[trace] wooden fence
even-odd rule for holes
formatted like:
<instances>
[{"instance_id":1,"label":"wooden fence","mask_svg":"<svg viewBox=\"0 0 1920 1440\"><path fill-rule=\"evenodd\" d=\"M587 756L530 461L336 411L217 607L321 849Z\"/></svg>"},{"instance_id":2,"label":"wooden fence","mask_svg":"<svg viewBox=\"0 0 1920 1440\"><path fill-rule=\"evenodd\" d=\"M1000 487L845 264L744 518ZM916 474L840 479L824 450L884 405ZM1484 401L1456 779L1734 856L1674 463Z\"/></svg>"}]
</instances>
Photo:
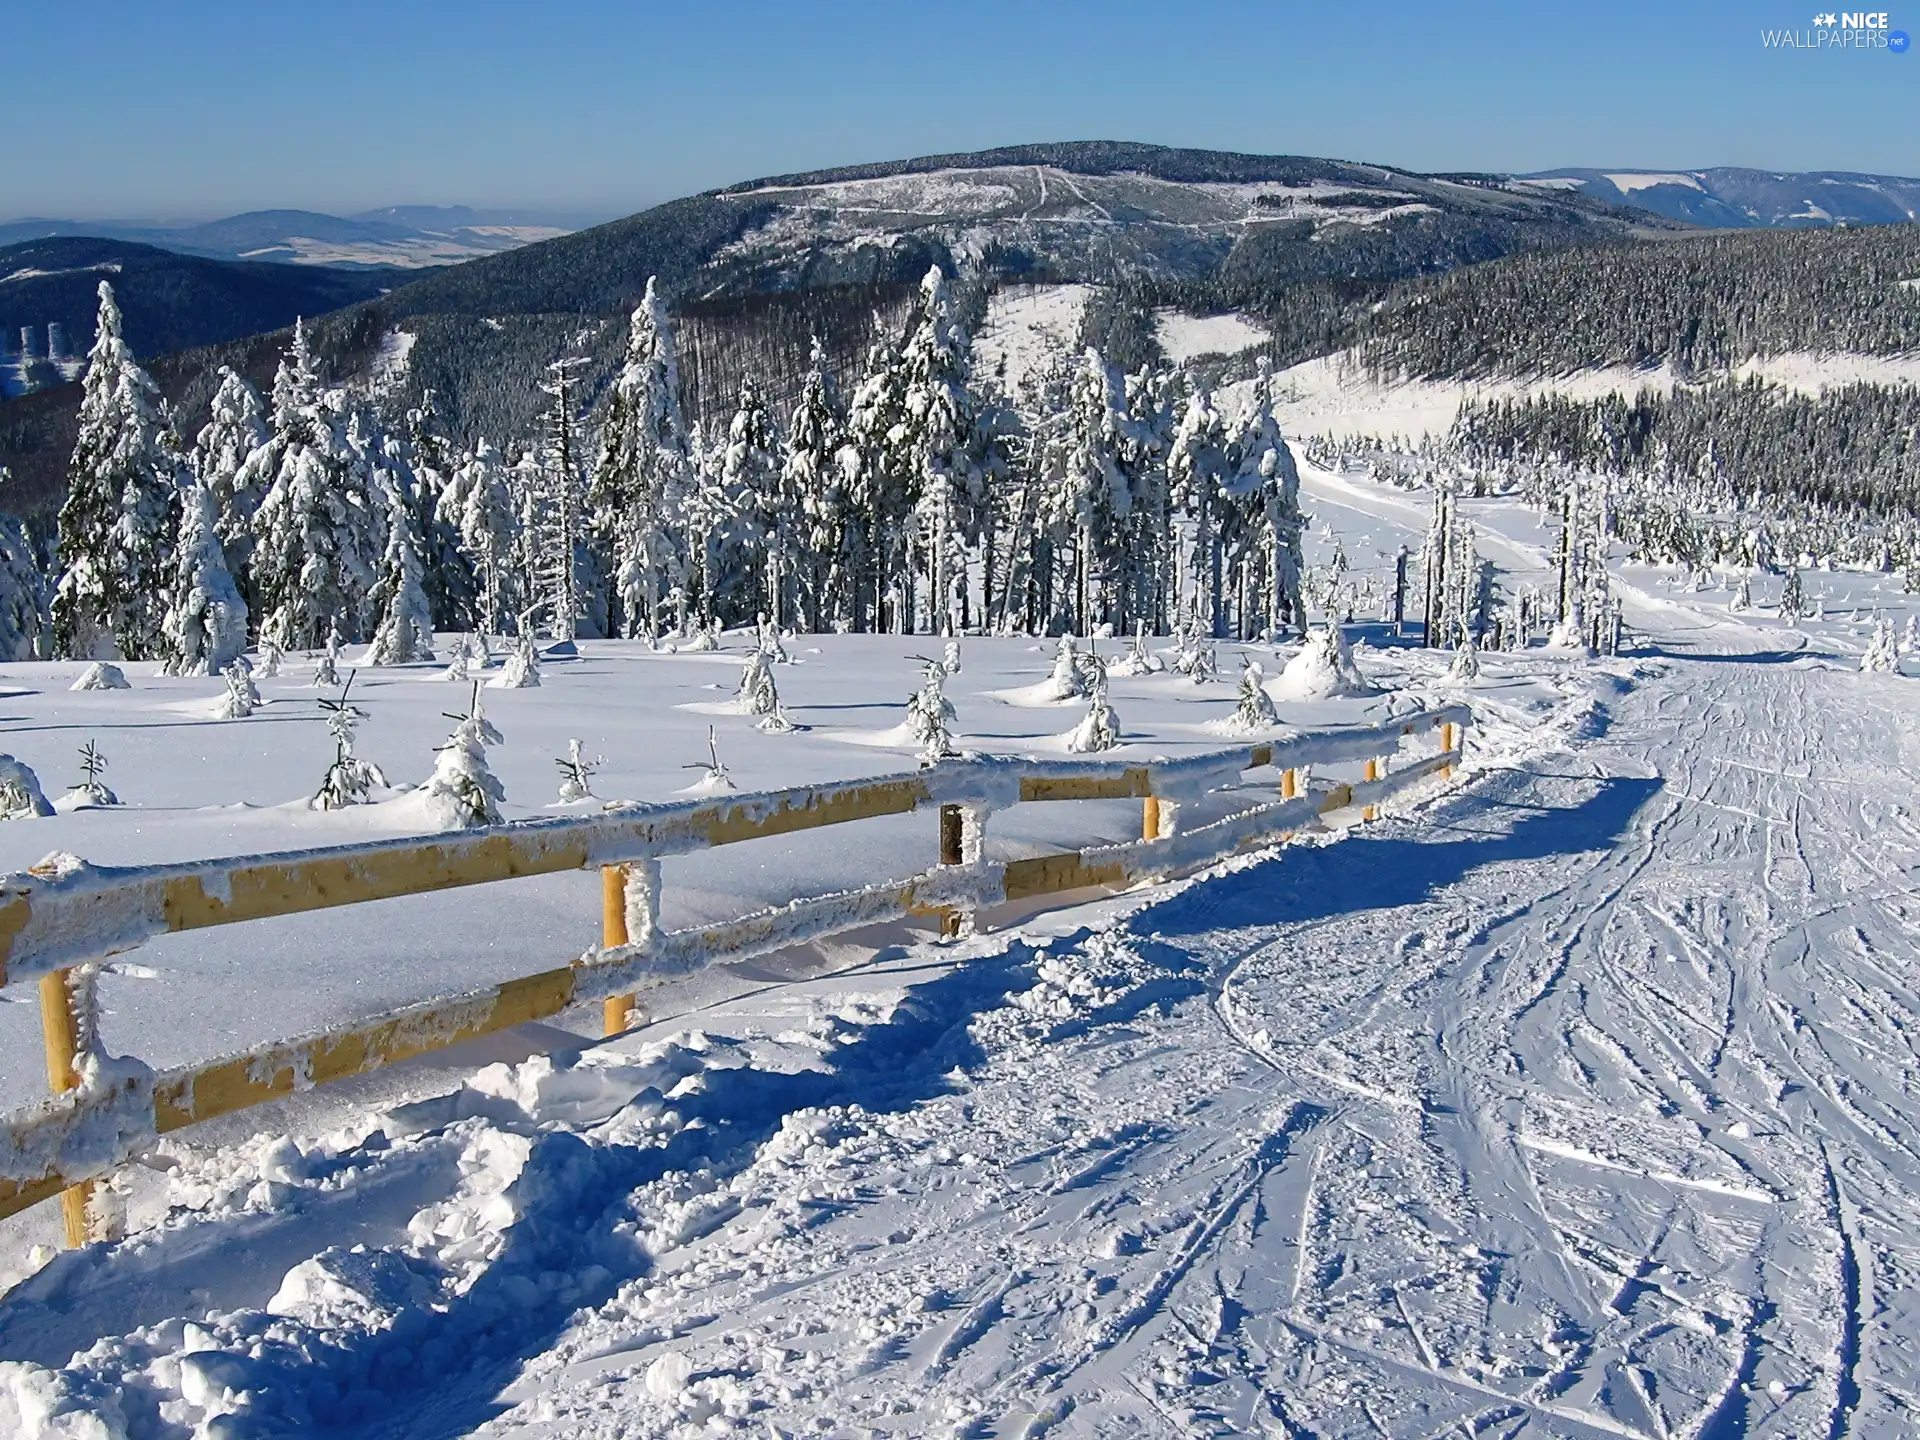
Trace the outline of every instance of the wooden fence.
<instances>
[{"instance_id":1,"label":"wooden fence","mask_svg":"<svg viewBox=\"0 0 1920 1440\"><path fill-rule=\"evenodd\" d=\"M1321 815L1356 806L1371 821L1381 800L1432 774L1451 774L1470 713L1457 705L1373 726L1299 734L1269 743L1156 762L976 759L945 762L911 775L669 804L621 806L598 814L272 855L121 869L64 859L0 880L0 986L37 981L52 1099L0 1117L0 1217L60 1194L70 1245L102 1237L108 1221L91 1202L92 1184L177 1129L599 1000L609 1035L628 1028L637 992L724 959L743 958L905 916L928 916L949 936L965 933L983 908L1045 895L1169 878L1318 823ZM566 966L393 1011L338 1029L167 1072L106 1055L95 1030L94 981L98 961L159 935L593 866L603 871L602 944ZM940 865L900 882L793 901L726 922L670 932L660 927L661 858L932 807L940 814ZM1128 798L1142 801L1141 839L997 863L984 858L984 828L991 814L1020 802ZM1230 787L1249 800L1247 808L1187 829L1177 823L1180 804ZM1310 785L1307 767L1364 763L1366 778L1353 784ZM1245 771L1278 768L1278 797L1246 789ZM1398 756L1404 738L1438 732L1438 748L1422 757Z\"/></svg>"}]
</instances>

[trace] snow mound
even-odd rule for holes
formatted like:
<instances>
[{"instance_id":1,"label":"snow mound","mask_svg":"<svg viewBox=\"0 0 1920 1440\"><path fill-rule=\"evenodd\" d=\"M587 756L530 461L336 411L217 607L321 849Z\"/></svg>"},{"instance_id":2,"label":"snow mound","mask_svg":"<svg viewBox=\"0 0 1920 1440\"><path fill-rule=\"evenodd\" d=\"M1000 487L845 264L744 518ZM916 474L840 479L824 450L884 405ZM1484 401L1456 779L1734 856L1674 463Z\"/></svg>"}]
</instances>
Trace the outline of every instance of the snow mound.
<instances>
[{"instance_id":1,"label":"snow mound","mask_svg":"<svg viewBox=\"0 0 1920 1440\"><path fill-rule=\"evenodd\" d=\"M1276 699L1287 701L1312 701L1370 693L1371 688L1360 673L1341 627L1329 625L1313 633L1304 647L1290 659L1268 692Z\"/></svg>"},{"instance_id":2,"label":"snow mound","mask_svg":"<svg viewBox=\"0 0 1920 1440\"><path fill-rule=\"evenodd\" d=\"M124 690L132 688L120 666L107 662L95 662L69 687L73 691Z\"/></svg>"}]
</instances>

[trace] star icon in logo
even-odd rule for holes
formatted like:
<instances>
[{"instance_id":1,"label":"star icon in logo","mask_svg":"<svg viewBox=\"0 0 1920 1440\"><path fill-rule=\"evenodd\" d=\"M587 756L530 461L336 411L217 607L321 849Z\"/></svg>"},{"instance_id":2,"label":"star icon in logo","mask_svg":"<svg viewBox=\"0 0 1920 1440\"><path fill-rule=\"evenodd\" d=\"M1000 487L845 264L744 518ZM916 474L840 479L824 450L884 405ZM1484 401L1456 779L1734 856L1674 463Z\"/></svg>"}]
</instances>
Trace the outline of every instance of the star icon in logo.
<instances>
[{"instance_id":1,"label":"star icon in logo","mask_svg":"<svg viewBox=\"0 0 1920 1440\"><path fill-rule=\"evenodd\" d=\"M1837 23L1837 16L1831 12L1818 14L1812 17L1811 23L1817 27L1831 27Z\"/></svg>"}]
</instances>

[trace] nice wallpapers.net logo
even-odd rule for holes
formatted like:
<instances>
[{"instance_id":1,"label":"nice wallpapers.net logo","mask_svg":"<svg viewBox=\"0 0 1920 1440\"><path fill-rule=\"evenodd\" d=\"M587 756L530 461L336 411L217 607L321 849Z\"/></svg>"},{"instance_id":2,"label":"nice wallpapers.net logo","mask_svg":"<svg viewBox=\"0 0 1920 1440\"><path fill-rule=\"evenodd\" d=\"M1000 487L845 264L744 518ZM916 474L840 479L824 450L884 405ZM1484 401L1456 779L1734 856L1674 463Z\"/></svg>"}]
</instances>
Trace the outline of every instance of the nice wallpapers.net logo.
<instances>
[{"instance_id":1,"label":"nice wallpapers.net logo","mask_svg":"<svg viewBox=\"0 0 1920 1440\"><path fill-rule=\"evenodd\" d=\"M1889 27L1889 12L1824 12L1815 14L1805 28L1762 30L1763 48L1780 50L1849 51L1882 51L1902 55L1909 49L1910 41L1907 32Z\"/></svg>"}]
</instances>

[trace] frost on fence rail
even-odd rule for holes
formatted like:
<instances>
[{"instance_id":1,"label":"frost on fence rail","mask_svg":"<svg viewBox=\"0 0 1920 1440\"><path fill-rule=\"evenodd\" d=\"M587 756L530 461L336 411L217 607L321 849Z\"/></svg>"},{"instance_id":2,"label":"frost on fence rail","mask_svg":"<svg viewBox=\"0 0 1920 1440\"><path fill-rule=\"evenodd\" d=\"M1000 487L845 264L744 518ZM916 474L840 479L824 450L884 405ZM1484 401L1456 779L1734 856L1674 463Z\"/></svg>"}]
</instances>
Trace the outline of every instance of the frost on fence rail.
<instances>
[{"instance_id":1,"label":"frost on fence rail","mask_svg":"<svg viewBox=\"0 0 1920 1440\"><path fill-rule=\"evenodd\" d=\"M959 807L966 833L959 860L900 882L789 902L725 923L672 932L637 926L638 943L591 950L573 964L462 995L414 1004L320 1035L274 1043L239 1056L156 1075L139 1061L93 1057L90 1084L0 1119L0 1215L9 1214L127 1162L164 1133L305 1089L691 973L721 958L746 958L841 932L916 915L966 916L1000 903L1095 886L1122 886L1176 876L1313 823L1326 810L1376 804L1459 759L1451 747L1373 779L1302 795L1291 781L1299 767L1374 760L1405 736L1438 728L1449 737L1471 717L1458 705L1362 729L1309 733L1266 744L1165 762L967 760L892 779L729 797L720 802L628 807L598 816L510 826L428 841L409 839L191 865L112 870L72 862L7 880L0 902L0 945L10 946L9 983L120 950L167 932L593 865L633 865L657 906L658 857L938 805ZM1145 838L1002 863L982 859L979 830L993 812L1024 800L1129 798L1148 802ZM1246 770L1271 765L1288 772L1281 797L1198 827L1175 829L1170 814L1180 801L1237 784Z\"/></svg>"},{"instance_id":2,"label":"frost on fence rail","mask_svg":"<svg viewBox=\"0 0 1920 1440\"><path fill-rule=\"evenodd\" d=\"M497 881L673 855L944 804L969 804L997 811L1020 800L1152 796L1178 801L1233 784L1245 769L1271 764L1290 768L1366 760L1410 733L1468 721L1466 707L1454 706L1375 726L1301 734L1268 744L1149 763L985 759L945 762L919 774L660 805L630 805L596 815L525 822L427 839L404 837L345 846L166 866L95 867L73 858L0 880L0 984L11 985L70 965L128 950L161 934Z\"/></svg>"}]
</instances>

